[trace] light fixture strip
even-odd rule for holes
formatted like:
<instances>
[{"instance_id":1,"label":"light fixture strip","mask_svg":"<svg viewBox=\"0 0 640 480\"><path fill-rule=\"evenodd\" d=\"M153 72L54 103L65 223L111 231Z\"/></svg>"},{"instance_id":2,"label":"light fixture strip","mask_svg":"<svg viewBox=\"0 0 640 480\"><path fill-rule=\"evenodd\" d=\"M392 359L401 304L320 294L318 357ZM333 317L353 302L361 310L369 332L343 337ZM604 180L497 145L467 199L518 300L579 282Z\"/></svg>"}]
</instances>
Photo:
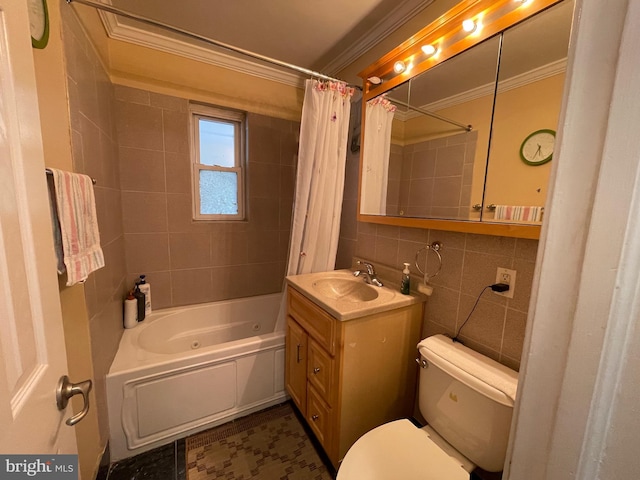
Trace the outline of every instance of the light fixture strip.
<instances>
[{"instance_id":1,"label":"light fixture strip","mask_svg":"<svg viewBox=\"0 0 640 480\"><path fill-rule=\"evenodd\" d=\"M382 84L370 87L365 98L371 98L402 83L409 77L422 72L479 42L496 34L514 24L562 0L528 0L526 9L520 7L524 4L519 0L464 0L444 15L359 74L364 78L375 76L383 80ZM480 32L465 32L460 25L464 19L473 19L482 24ZM421 49L427 45L436 46L438 55L428 54ZM397 61L403 61L406 68L397 74L394 67ZM410 75L407 67L411 64L414 68Z\"/></svg>"}]
</instances>

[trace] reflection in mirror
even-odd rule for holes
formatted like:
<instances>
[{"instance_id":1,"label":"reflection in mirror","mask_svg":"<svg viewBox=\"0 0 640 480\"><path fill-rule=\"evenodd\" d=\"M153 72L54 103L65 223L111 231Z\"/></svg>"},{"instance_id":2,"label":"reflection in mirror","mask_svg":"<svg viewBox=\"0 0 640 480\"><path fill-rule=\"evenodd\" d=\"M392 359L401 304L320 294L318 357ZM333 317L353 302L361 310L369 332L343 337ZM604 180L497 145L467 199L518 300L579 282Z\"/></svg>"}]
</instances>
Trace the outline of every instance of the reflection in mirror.
<instances>
[{"instance_id":1,"label":"reflection in mirror","mask_svg":"<svg viewBox=\"0 0 640 480\"><path fill-rule=\"evenodd\" d=\"M440 218L464 220L480 219L480 214L471 207L474 203L481 203L487 156L500 40L494 37L455 57L444 62L380 96L369 101L366 108L361 199L361 214L425 218ZM382 104L387 106L386 120L392 125L390 131L385 131L385 122L370 120L369 110L382 110ZM384 132L390 145L388 158L380 132ZM375 139L367 140L370 135Z\"/></svg>"},{"instance_id":2,"label":"reflection in mirror","mask_svg":"<svg viewBox=\"0 0 640 480\"><path fill-rule=\"evenodd\" d=\"M487 177L483 220L517 223L541 223L542 206L544 207L552 162L541 164L527 164L520 158L520 149L524 140L535 131L546 129L555 131L558 122L565 76L566 59L574 5L572 0L565 1L504 32L499 79L499 84L493 121L492 136Z\"/></svg>"}]
</instances>

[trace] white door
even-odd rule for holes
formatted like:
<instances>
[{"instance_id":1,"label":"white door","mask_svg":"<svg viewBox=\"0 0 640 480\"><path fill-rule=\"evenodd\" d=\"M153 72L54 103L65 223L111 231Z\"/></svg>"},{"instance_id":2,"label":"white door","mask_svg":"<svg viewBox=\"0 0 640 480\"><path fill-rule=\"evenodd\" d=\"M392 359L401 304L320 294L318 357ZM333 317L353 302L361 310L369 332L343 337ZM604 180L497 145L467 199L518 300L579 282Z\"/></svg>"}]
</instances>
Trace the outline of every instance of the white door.
<instances>
[{"instance_id":1,"label":"white door","mask_svg":"<svg viewBox=\"0 0 640 480\"><path fill-rule=\"evenodd\" d=\"M26 1L0 0L0 453L44 454L77 453L74 429L63 422L72 412L58 411L55 393L59 378L67 372L66 356L57 279L55 270L51 224L49 209L29 24Z\"/></svg>"}]
</instances>

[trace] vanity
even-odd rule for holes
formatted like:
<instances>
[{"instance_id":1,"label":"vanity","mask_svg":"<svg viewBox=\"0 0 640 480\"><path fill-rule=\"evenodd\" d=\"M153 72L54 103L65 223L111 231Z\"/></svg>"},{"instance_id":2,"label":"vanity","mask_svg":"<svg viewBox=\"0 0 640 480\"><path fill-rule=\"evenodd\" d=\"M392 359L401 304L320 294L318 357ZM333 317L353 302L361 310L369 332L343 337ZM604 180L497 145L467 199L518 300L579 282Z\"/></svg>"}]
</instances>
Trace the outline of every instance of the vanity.
<instances>
[{"instance_id":1,"label":"vanity","mask_svg":"<svg viewBox=\"0 0 640 480\"><path fill-rule=\"evenodd\" d=\"M420 339L423 313L424 298L418 295L403 295L391 286L376 287L366 284L349 270L288 276L285 385L292 399L334 466L338 468L339 463L353 443L362 435L373 428L387 422L412 415L414 406L417 369L414 359L416 346Z\"/></svg>"}]
</instances>

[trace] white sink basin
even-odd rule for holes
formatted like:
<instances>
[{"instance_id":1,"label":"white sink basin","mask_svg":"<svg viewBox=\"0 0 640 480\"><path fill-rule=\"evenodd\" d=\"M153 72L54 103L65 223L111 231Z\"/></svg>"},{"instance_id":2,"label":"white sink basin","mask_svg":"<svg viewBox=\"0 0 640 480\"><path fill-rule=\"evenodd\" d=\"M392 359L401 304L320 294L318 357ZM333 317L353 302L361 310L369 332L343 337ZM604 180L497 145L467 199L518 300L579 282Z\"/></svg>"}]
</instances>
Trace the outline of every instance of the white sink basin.
<instances>
[{"instance_id":1,"label":"white sink basin","mask_svg":"<svg viewBox=\"0 0 640 480\"><path fill-rule=\"evenodd\" d=\"M366 285L362 279L351 279L330 277L320 279L312 283L312 287L320 294L332 299L353 302L365 302L374 300L378 298L378 292L374 289L379 288Z\"/></svg>"},{"instance_id":2,"label":"white sink basin","mask_svg":"<svg viewBox=\"0 0 640 480\"><path fill-rule=\"evenodd\" d=\"M353 319L410 305L425 301L422 297L415 295L402 295L398 288L391 288L387 286L379 287L366 284L362 278L354 277L353 272L349 270L336 270L336 271L312 273L288 276L287 280L290 286L296 289L312 301L324 309L335 318L341 321Z\"/></svg>"}]
</instances>

